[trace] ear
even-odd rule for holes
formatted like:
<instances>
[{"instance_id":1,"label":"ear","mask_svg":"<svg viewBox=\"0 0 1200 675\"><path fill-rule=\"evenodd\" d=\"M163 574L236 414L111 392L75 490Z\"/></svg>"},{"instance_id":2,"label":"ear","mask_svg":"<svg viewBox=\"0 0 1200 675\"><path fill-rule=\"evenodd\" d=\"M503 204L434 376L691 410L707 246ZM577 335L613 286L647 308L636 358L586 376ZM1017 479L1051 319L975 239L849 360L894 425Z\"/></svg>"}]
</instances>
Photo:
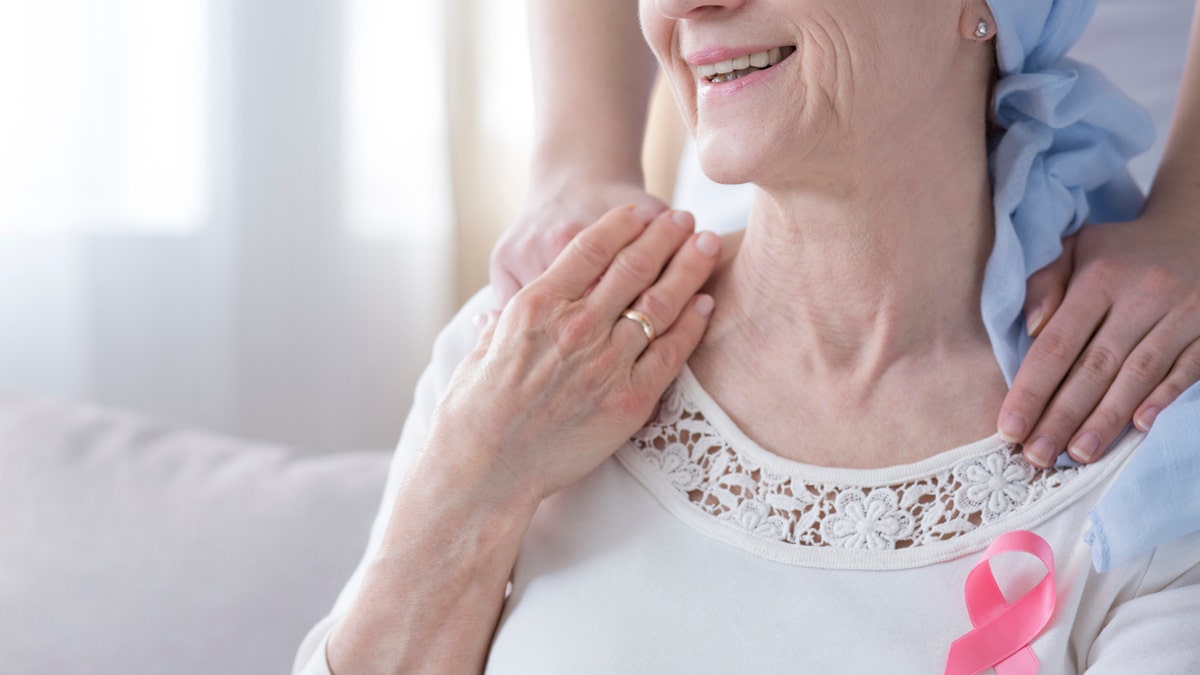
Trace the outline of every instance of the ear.
<instances>
[{"instance_id":1,"label":"ear","mask_svg":"<svg viewBox=\"0 0 1200 675\"><path fill-rule=\"evenodd\" d=\"M963 10L960 16L959 33L965 39L976 42L983 42L992 39L996 33L996 29L994 17L987 3L983 0L969 0L963 3Z\"/></svg>"}]
</instances>

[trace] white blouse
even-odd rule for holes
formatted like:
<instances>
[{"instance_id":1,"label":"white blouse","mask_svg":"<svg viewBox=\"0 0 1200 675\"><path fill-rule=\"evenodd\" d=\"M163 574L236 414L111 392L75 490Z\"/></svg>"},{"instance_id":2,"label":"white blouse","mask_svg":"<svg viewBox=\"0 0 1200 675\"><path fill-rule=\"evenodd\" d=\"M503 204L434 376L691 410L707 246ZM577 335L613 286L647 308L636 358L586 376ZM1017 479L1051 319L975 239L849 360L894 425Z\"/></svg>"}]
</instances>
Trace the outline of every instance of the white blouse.
<instances>
[{"instance_id":1,"label":"white blouse","mask_svg":"<svg viewBox=\"0 0 1200 675\"><path fill-rule=\"evenodd\" d=\"M490 650L489 673L729 673L733 672L932 673L943 669L950 643L972 628L963 602L963 582L984 548L1001 532L1028 528L1044 538L1054 550L1058 605L1051 623L1031 644L1046 673L1200 673L1200 535L1181 539L1102 575L1093 572L1089 546L1081 539L1088 513L1142 439L1131 432L1099 463L1075 469L1036 470L996 437L946 451L918 463L870 471L809 466L780 458L753 443L686 370L666 393L660 415L585 479L545 500L532 522L513 572L512 587ZM472 299L441 335L405 428L366 554L329 615L310 632L297 657L296 672L325 673L324 641L357 592L366 565L376 550L402 474L418 448L455 365L476 342L471 317L488 308L490 289ZM1008 555L996 560L1002 589L1020 595L1045 571L1030 556Z\"/></svg>"}]
</instances>

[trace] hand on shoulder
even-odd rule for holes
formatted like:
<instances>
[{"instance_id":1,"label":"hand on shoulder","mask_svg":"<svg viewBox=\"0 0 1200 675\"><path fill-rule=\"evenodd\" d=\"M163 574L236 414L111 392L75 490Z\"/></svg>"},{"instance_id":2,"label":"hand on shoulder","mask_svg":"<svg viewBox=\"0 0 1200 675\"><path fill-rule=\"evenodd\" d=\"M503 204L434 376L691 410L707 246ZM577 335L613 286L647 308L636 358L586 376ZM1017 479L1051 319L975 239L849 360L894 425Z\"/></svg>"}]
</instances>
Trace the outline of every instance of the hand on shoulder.
<instances>
[{"instance_id":1,"label":"hand on shoulder","mask_svg":"<svg viewBox=\"0 0 1200 675\"><path fill-rule=\"evenodd\" d=\"M1025 444L1025 455L1036 465L1048 466L1063 450L1082 463L1097 460L1131 421L1140 429L1148 430L1158 413L1200 378L1200 227L1186 217L1158 211L1134 221L1090 226L1066 241L1062 257L1030 278L1025 314L1035 340L1002 407L998 424L1003 434Z\"/></svg>"},{"instance_id":2,"label":"hand on shoulder","mask_svg":"<svg viewBox=\"0 0 1200 675\"><path fill-rule=\"evenodd\" d=\"M523 287L542 274L577 235L611 209L626 205L644 206L656 214L668 208L661 200L648 194L640 184L620 181L582 180L558 186L543 186L531 192L521 215L503 234L490 255L490 276L493 289L501 305L505 304Z\"/></svg>"},{"instance_id":3,"label":"hand on shoulder","mask_svg":"<svg viewBox=\"0 0 1200 675\"><path fill-rule=\"evenodd\" d=\"M643 425L669 383L676 377L704 333L713 299L698 293L719 259L720 241L713 233L695 233L693 217L683 212L628 206L611 210L577 237L546 271L519 291L502 311L488 313L476 346L457 368L434 418L427 445L434 445L448 466L483 468L471 474L489 476L494 488L522 502L535 502L588 474Z\"/></svg>"}]
</instances>

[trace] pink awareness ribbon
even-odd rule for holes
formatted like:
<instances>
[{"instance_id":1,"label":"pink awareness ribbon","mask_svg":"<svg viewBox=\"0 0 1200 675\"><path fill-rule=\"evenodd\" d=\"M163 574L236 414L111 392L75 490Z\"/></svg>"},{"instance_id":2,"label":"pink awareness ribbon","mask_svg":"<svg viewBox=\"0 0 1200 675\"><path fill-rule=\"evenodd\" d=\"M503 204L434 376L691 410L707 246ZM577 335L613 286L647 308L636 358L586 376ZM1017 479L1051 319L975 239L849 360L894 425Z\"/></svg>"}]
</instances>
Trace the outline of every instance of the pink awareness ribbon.
<instances>
[{"instance_id":1,"label":"pink awareness ribbon","mask_svg":"<svg viewBox=\"0 0 1200 675\"><path fill-rule=\"evenodd\" d=\"M1030 531L1013 531L998 536L985 551L982 558L969 573L965 586L966 607L974 628L951 644L944 675L973 675L993 667L998 675L1031 675L1037 673L1039 662L1029 645L1048 624L1054 611L1056 599L1053 555L1048 542ZM993 575L990 563L991 558L1011 552L1033 554L1045 565L1047 572L1034 588L1011 604L1006 601Z\"/></svg>"}]
</instances>

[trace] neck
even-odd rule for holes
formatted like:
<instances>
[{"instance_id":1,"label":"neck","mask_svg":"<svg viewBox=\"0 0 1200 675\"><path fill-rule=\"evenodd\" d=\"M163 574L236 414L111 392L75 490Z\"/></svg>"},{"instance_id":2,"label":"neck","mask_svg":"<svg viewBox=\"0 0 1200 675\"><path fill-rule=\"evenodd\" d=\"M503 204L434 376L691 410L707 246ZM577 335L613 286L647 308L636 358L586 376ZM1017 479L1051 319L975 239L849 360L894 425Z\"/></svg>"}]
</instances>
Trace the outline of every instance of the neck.
<instances>
[{"instance_id":1,"label":"neck","mask_svg":"<svg viewBox=\"0 0 1200 675\"><path fill-rule=\"evenodd\" d=\"M844 180L817 175L799 185L769 186L759 190L747 229L718 288L734 302L718 302L732 309L715 328L714 337L722 330L752 331L755 341L787 343L794 355L817 369L869 379L897 359L925 353L938 346L986 341L979 310L983 268L993 240L991 200L983 148L973 157L931 157L920 164L876 161Z\"/></svg>"},{"instance_id":2,"label":"neck","mask_svg":"<svg viewBox=\"0 0 1200 675\"><path fill-rule=\"evenodd\" d=\"M797 459L846 466L886 465L905 458L890 450L899 435L920 455L988 435L1005 388L979 313L983 270L993 242L992 209L983 142L975 150L954 155L908 152L908 161L882 157L858 171L811 177L797 183L760 187L746 232L729 242L728 253L710 285L717 305L705 339L691 361L696 374L737 422L762 433L759 441ZM802 424L816 448L800 448L792 455L794 430L777 426ZM762 390L772 392L771 400L755 400Z\"/></svg>"}]
</instances>

